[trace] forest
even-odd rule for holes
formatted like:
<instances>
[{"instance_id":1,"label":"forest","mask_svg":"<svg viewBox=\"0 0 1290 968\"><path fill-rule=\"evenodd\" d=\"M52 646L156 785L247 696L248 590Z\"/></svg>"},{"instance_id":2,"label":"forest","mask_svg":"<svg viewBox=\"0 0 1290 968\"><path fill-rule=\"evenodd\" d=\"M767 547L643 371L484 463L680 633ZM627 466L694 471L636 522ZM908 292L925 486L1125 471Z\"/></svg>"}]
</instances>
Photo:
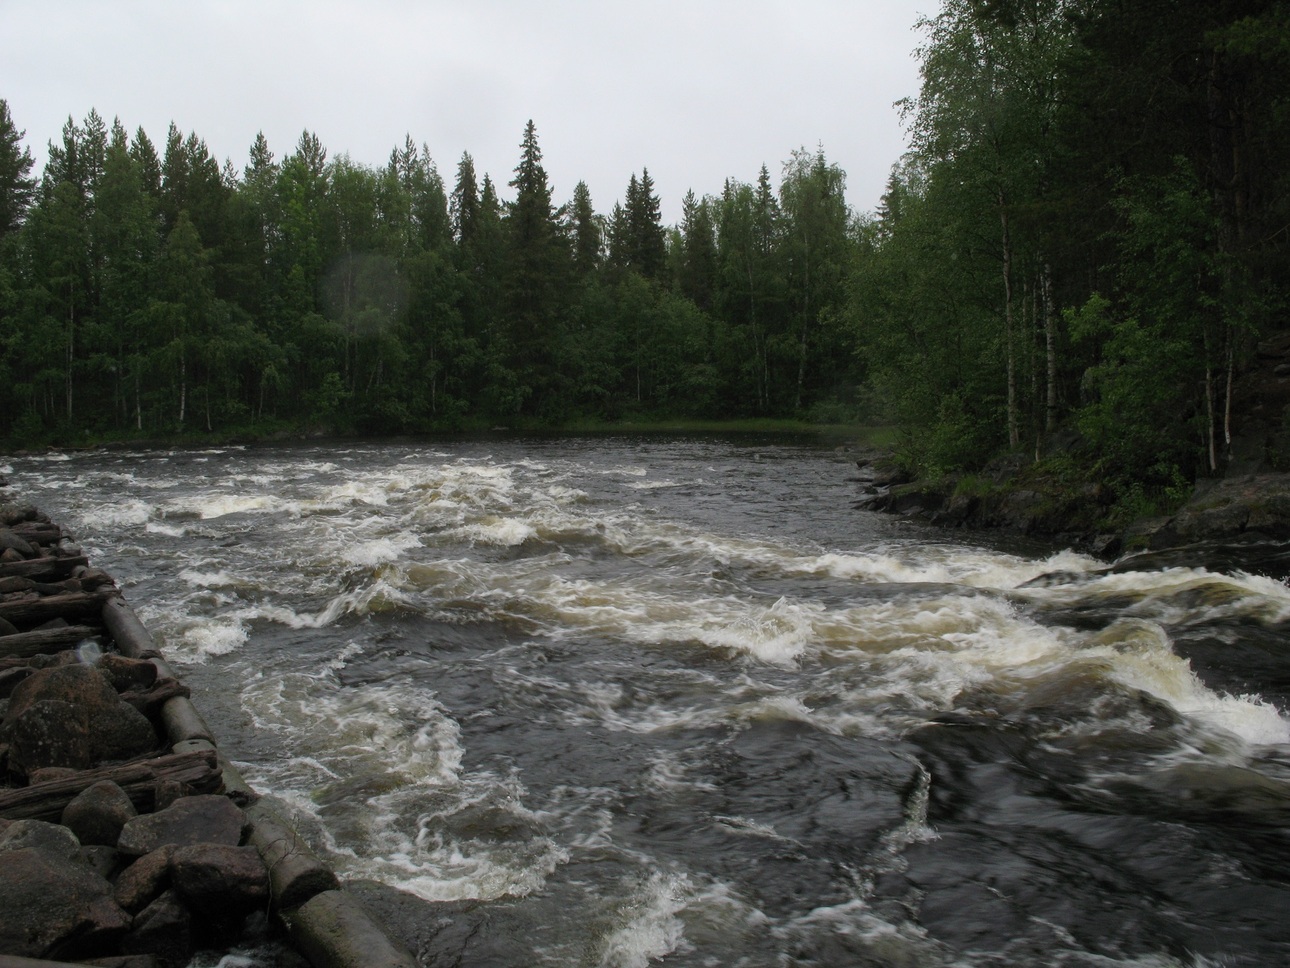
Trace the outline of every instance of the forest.
<instances>
[{"instance_id":1,"label":"forest","mask_svg":"<svg viewBox=\"0 0 1290 968\"><path fill-rule=\"evenodd\" d=\"M681 223L666 227L647 166L628 177L623 198L600 212L583 182L565 199L554 199L533 121L521 132L515 168L501 184L464 155L445 172L410 135L378 169L329 150L309 131L281 158L259 136L242 167L215 159L201 138L172 124L162 144L96 113L66 123L38 178L19 123L0 99L0 436L13 446L322 432L384 434L496 427L537 428L661 419L791 418L818 423L887 423L901 429L900 459L923 476L976 469L1001 453L1042 461L1060 449L1119 493L1162 493L1223 467L1230 443L1234 384L1264 338L1285 330L1290 234L1290 4L1236 0L948 0L920 24L920 89L901 104L909 140L876 211L855 211L846 201L846 175L820 148L789 150L783 163L683 200ZM839 111L866 92L834 93Z\"/></svg>"}]
</instances>

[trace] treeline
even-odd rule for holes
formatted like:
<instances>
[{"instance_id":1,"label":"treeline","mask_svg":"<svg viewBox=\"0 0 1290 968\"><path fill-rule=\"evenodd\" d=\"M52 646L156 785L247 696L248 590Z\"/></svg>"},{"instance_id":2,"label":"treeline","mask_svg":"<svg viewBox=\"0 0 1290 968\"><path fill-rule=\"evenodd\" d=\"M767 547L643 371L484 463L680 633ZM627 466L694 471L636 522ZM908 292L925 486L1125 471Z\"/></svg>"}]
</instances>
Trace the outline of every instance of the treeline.
<instances>
[{"instance_id":1,"label":"treeline","mask_svg":"<svg viewBox=\"0 0 1290 968\"><path fill-rule=\"evenodd\" d=\"M774 183L765 166L751 183L730 179L718 195L686 196L680 224L666 228L648 170L630 176L622 202L599 214L584 183L557 204L531 122L524 131L512 177L500 188L464 154L448 179L410 138L378 169L333 156L307 131L280 161L260 137L242 171L216 163L199 137L171 128L162 147L96 115L66 126L38 183L5 102L0 103L0 433L16 441L291 426L382 433L442 427L557 424L577 418L792 416L813 419L890 416L908 430L902 456L924 474L976 468L998 454L1073 461L1124 498L1161 493L1221 467L1228 456L1236 382L1263 337L1285 328L1290 236L1290 3L1247 0L949 0L923 26L920 92L904 104L911 141L875 214L858 216L846 207L844 173L819 150L793 152Z\"/></svg>"},{"instance_id":2,"label":"treeline","mask_svg":"<svg viewBox=\"0 0 1290 968\"><path fill-rule=\"evenodd\" d=\"M574 418L816 416L853 391L857 363L839 323L846 266L854 246L841 171L819 153L794 152L776 188L764 166L755 184L728 181L720 196L686 196L682 224L667 229L648 169L630 176L623 203L598 214L584 182L563 205L553 201L534 125L526 126L506 194L464 154L449 185L410 136L379 170L334 156L308 131L280 162L260 135L243 170L217 163L201 139L172 125L160 152L142 129L132 135L93 112L80 124L68 120L38 183L30 176L31 160L4 102L0 104L0 178L6 205L0 225L0 434L19 441L300 427L378 433L488 425L554 425Z\"/></svg>"},{"instance_id":3,"label":"treeline","mask_svg":"<svg viewBox=\"0 0 1290 968\"><path fill-rule=\"evenodd\" d=\"M870 378L908 426L923 428L909 439L907 459L926 472L972 467L1003 450L1057 462L1075 455L1081 474L1110 484L1121 501L1139 499L1143 506L1222 466L1229 456L1235 385L1261 339L1286 327L1290 232L1290 4L1246 1L1180 2L1109 0L946 0L939 15L925 22L920 94L905 104L912 148L894 171L879 214L866 228L850 278L849 320ZM1263 417L1275 431L1287 418L1278 412Z\"/></svg>"}]
</instances>

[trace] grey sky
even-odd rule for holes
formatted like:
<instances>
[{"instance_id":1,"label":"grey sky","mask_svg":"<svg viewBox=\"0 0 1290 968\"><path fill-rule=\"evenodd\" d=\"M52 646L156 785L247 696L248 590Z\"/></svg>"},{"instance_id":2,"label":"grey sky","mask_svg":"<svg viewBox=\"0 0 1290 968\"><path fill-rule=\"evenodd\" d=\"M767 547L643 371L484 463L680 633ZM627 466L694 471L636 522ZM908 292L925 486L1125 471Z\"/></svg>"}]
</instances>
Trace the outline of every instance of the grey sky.
<instances>
[{"instance_id":1,"label":"grey sky","mask_svg":"<svg viewBox=\"0 0 1290 968\"><path fill-rule=\"evenodd\" d=\"M861 211L874 208L905 140L894 101L917 93L916 19L937 12L938 0L661 0L545 0L311 0L0 0L0 92L40 167L69 114L79 122L95 107L108 123L117 115L131 135L140 125L161 150L170 121L204 139L213 155L242 169L255 134L262 129L277 159L290 154L304 128L316 133L332 157L345 153L358 163L381 167L407 134L427 145L449 188L464 150L507 197L525 121L533 118L557 205L568 200L578 179L587 181L596 210L607 213L622 196L630 175L648 167L669 224L678 220L684 193L718 194L727 176L751 183L764 163L777 186L782 165L794 149L819 147L848 173L848 201Z\"/></svg>"}]
</instances>

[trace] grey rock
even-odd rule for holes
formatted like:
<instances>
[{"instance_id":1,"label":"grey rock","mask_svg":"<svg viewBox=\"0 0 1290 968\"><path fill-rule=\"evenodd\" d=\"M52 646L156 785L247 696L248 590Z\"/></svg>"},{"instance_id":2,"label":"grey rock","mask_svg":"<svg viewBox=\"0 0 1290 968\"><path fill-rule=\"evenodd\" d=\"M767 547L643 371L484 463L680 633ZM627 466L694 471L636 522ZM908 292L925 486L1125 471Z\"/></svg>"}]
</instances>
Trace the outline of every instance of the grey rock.
<instances>
[{"instance_id":1,"label":"grey rock","mask_svg":"<svg viewBox=\"0 0 1290 968\"><path fill-rule=\"evenodd\" d=\"M81 845L72 831L60 825L37 820L18 820L11 823L0 835L0 852L28 849L36 849L69 860L81 860Z\"/></svg>"},{"instance_id":2,"label":"grey rock","mask_svg":"<svg viewBox=\"0 0 1290 968\"><path fill-rule=\"evenodd\" d=\"M192 946L192 914L173 891L166 891L136 916L130 931L121 941L120 950L127 954L152 954L161 966L181 966L187 963Z\"/></svg>"},{"instance_id":3,"label":"grey rock","mask_svg":"<svg viewBox=\"0 0 1290 968\"><path fill-rule=\"evenodd\" d=\"M203 912L203 924L210 923L218 932L226 934L235 933L247 915L257 910L267 909L269 901L269 875L255 847L241 847L210 844L200 844L176 849L170 863L171 880L175 891L192 910Z\"/></svg>"},{"instance_id":4,"label":"grey rock","mask_svg":"<svg viewBox=\"0 0 1290 968\"><path fill-rule=\"evenodd\" d=\"M125 759L152 751L160 742L148 719L121 700L106 678L93 667L81 664L68 664L37 671L14 688L3 723L11 736L10 768L25 773L50 765L84 769L103 760Z\"/></svg>"},{"instance_id":5,"label":"grey rock","mask_svg":"<svg viewBox=\"0 0 1290 968\"><path fill-rule=\"evenodd\" d=\"M111 953L113 943L130 927L131 917L113 901L111 885L78 856L75 860L34 846L6 851L0 869L0 950L11 955L51 959L71 959Z\"/></svg>"},{"instance_id":6,"label":"grey rock","mask_svg":"<svg viewBox=\"0 0 1290 968\"><path fill-rule=\"evenodd\" d=\"M173 845L166 845L137 859L126 868L116 880L114 894L116 901L127 911L137 913L157 899L170 885L170 862L177 848Z\"/></svg>"},{"instance_id":7,"label":"grey rock","mask_svg":"<svg viewBox=\"0 0 1290 968\"><path fill-rule=\"evenodd\" d=\"M140 856L168 844L187 846L198 844L218 844L235 847L241 843L245 820L242 810L226 797L217 795L201 795L181 798L163 810L134 818L124 826L117 845L123 853Z\"/></svg>"},{"instance_id":8,"label":"grey rock","mask_svg":"<svg viewBox=\"0 0 1290 968\"><path fill-rule=\"evenodd\" d=\"M103 845L115 847L123 826L138 814L128 795L115 782L104 780L90 786L75 797L64 809L60 822L72 831L83 845Z\"/></svg>"}]
</instances>

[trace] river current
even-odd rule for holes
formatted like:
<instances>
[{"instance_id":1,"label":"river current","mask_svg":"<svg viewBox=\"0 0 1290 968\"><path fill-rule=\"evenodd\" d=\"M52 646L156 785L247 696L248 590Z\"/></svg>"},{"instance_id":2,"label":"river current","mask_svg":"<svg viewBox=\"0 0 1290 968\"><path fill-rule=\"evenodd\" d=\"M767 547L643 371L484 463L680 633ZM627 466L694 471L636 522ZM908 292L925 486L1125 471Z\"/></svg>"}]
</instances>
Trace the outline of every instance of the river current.
<instances>
[{"instance_id":1,"label":"river current","mask_svg":"<svg viewBox=\"0 0 1290 968\"><path fill-rule=\"evenodd\" d=\"M426 966L803 966L1188 968L1290 964L1290 593L1274 554L1103 563L1072 552L1022 551L860 510L852 456L812 441L765 437L496 437L428 441L41 455L6 462L14 493L68 528L118 581L248 782L269 796Z\"/></svg>"}]
</instances>

